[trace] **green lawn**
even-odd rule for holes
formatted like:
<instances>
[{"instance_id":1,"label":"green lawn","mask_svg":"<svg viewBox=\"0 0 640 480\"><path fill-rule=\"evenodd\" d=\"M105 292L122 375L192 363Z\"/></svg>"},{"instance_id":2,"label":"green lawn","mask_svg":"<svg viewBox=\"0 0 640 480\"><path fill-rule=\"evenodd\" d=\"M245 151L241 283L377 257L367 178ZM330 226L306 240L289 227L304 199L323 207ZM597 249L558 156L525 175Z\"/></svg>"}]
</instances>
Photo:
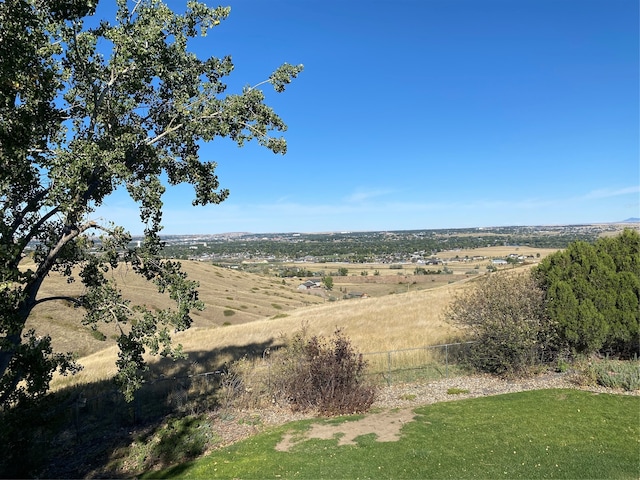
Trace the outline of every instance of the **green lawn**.
<instances>
[{"instance_id":1,"label":"green lawn","mask_svg":"<svg viewBox=\"0 0 640 480\"><path fill-rule=\"evenodd\" d=\"M337 446L337 440L305 440L287 452L276 451L274 447L288 430L303 431L321 420L295 422L272 430L213 453L194 462L147 474L146 478L306 478L310 479L421 478L581 478L640 478L640 397L599 394L574 390L541 390L443 403L416 408L417 418L403 427L401 439L395 442L377 442L373 434L359 437L356 445ZM338 420L347 422L355 417Z\"/></svg>"}]
</instances>

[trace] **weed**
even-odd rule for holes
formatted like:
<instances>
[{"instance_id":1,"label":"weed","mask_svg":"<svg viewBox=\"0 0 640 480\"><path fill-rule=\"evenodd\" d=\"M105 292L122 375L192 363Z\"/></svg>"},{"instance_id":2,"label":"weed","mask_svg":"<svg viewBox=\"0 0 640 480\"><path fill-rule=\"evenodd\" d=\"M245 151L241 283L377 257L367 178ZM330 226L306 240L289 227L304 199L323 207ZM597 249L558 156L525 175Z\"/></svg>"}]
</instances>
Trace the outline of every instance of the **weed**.
<instances>
[{"instance_id":1,"label":"weed","mask_svg":"<svg viewBox=\"0 0 640 480\"><path fill-rule=\"evenodd\" d=\"M570 366L570 363L566 360L562 358L558 358L556 365L556 371L560 373L564 373L568 371Z\"/></svg>"},{"instance_id":2,"label":"weed","mask_svg":"<svg viewBox=\"0 0 640 480\"><path fill-rule=\"evenodd\" d=\"M412 401L416 399L417 396L414 394L404 394L399 397L402 400L408 401Z\"/></svg>"},{"instance_id":3,"label":"weed","mask_svg":"<svg viewBox=\"0 0 640 480\"><path fill-rule=\"evenodd\" d=\"M469 390L467 389L463 389L454 387L450 387L452 388L447 389L447 394L450 395L456 395L469 393Z\"/></svg>"},{"instance_id":4,"label":"weed","mask_svg":"<svg viewBox=\"0 0 640 480\"><path fill-rule=\"evenodd\" d=\"M239 419L237 424L244 425L255 426L262 425L262 422L263 424L261 417L257 414L253 414L255 415L251 415L248 417Z\"/></svg>"}]
</instances>

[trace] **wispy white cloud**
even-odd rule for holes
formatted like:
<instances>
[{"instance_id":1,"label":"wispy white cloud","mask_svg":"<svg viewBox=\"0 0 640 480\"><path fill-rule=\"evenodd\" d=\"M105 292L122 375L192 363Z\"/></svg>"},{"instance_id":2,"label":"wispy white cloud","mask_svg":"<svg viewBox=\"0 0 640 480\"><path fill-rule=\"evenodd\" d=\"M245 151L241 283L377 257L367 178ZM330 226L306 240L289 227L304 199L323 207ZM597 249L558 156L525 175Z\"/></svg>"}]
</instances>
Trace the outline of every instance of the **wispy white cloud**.
<instances>
[{"instance_id":1,"label":"wispy white cloud","mask_svg":"<svg viewBox=\"0 0 640 480\"><path fill-rule=\"evenodd\" d=\"M584 199L594 199L607 198L626 195L631 194L636 194L640 193L640 185L636 185L619 189L600 189L589 192L582 197Z\"/></svg>"},{"instance_id":2,"label":"wispy white cloud","mask_svg":"<svg viewBox=\"0 0 640 480\"><path fill-rule=\"evenodd\" d=\"M367 201L376 198L394 193L394 191L390 189L359 189L345 198L346 201L352 203L359 203Z\"/></svg>"}]
</instances>

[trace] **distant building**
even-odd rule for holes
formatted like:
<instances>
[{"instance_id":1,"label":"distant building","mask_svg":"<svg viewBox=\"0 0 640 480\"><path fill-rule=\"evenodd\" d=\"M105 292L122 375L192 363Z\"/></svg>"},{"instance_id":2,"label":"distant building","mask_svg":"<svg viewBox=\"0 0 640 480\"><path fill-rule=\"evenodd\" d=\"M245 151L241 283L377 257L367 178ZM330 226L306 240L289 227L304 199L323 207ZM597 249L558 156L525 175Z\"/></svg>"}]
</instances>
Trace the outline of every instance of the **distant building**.
<instances>
[{"instance_id":1,"label":"distant building","mask_svg":"<svg viewBox=\"0 0 640 480\"><path fill-rule=\"evenodd\" d=\"M298 290L308 290L317 288L321 288L322 284L319 282L308 280L298 286Z\"/></svg>"}]
</instances>

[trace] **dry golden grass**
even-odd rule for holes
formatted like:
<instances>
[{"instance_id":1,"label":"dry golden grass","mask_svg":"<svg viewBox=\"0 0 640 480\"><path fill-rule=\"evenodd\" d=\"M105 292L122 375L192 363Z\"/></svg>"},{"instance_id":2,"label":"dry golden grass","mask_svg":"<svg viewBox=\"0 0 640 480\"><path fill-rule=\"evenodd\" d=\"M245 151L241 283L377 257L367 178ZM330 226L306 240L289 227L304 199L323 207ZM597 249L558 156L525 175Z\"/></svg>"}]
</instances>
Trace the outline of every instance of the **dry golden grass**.
<instances>
[{"instance_id":1,"label":"dry golden grass","mask_svg":"<svg viewBox=\"0 0 640 480\"><path fill-rule=\"evenodd\" d=\"M432 289L374 298L357 299L299 308L282 316L263 319L252 322L222 327L195 327L175 335L174 340L183 345L185 352L189 354L189 360L172 367L163 361L162 368L165 374L169 375L167 368L175 371L188 368L191 374L217 368L222 364L234 359L233 352L241 351L260 356L264 347L279 343L283 335L290 335L306 325L309 334L330 337L338 327L350 338L357 349L364 353L420 347L445 342L456 333L454 328L446 323L442 315L445 309L455 295L468 287L469 281ZM55 389L73 383L86 383L108 379L115 373L114 363L118 353L114 346L80 359L86 369L73 378L56 378L53 385ZM153 364L156 359L149 359Z\"/></svg>"},{"instance_id":2,"label":"dry golden grass","mask_svg":"<svg viewBox=\"0 0 640 480\"><path fill-rule=\"evenodd\" d=\"M481 275L469 276L460 273L449 276L456 283L413 285L412 280L419 277L411 275L400 278L396 269L380 269L380 296L331 302L296 290L300 280L269 277L229 270L198 262L182 262L190 277L199 281L202 300L207 304L207 310L196 313L193 328L174 335L174 341L183 345L189 360L175 363L150 359L157 366L153 374L175 375L179 373L197 373L214 369L245 354L261 355L265 348L280 343L283 335L290 335L306 324L309 334L330 337L338 327L348 336L359 351L364 353L415 348L446 342L457 334L455 329L446 323L443 313L455 296L466 289ZM82 312L59 302L41 305L31 322L45 331L55 329L55 348L61 351L73 350L80 353L85 370L73 378L55 378L54 388L73 383L86 383L110 378L115 372L116 349L111 338L106 343L95 340L88 329L81 325ZM116 272L116 279L125 285L132 300L158 308L168 305L165 300L154 292L153 286L145 283L130 272L123 270ZM372 276L358 276L346 277L350 290L361 287L357 282L374 281ZM60 280L54 278L44 285L52 291L61 287ZM512 250L492 248L490 256L500 256ZM339 297L338 288L341 284L336 282L334 292ZM235 312L232 316L224 316L224 310ZM116 332L102 328L108 336ZM554 250L541 253L540 259ZM508 267L509 273L521 270ZM462 251L457 255L468 255Z\"/></svg>"},{"instance_id":3,"label":"dry golden grass","mask_svg":"<svg viewBox=\"0 0 640 480\"><path fill-rule=\"evenodd\" d=\"M183 266L189 277L199 282L200 299L206 304L205 311L193 311L194 327L209 328L226 324L238 324L251 322L304 306L322 303L324 299L296 290L299 282L287 279L283 285L282 279L257 275L221 268L202 262L192 262L184 261ZM69 302L56 300L41 303L34 310L26 328L34 328L40 334L50 333L55 351L73 351L85 356L114 344L114 339L119 332L114 324L100 326L100 330L107 338L106 342L96 339L89 328L82 324L84 313ZM172 301L165 296L158 294L155 286L136 275L126 266L120 266L111 276L123 290L125 297L134 303L147 305L151 310L172 307ZM75 296L83 294L83 288L79 281L69 284L64 277L53 273L44 281L38 299L60 295Z\"/></svg>"}]
</instances>

